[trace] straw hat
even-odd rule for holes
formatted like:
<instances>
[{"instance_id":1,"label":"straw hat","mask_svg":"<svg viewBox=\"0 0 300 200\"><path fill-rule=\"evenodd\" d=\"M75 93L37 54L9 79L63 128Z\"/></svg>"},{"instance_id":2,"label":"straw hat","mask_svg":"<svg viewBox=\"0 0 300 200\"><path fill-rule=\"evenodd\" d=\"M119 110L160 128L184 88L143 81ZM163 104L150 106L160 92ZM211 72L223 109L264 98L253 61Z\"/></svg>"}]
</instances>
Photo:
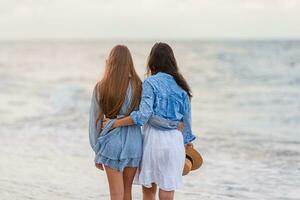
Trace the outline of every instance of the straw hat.
<instances>
[{"instance_id":1,"label":"straw hat","mask_svg":"<svg viewBox=\"0 0 300 200\"><path fill-rule=\"evenodd\" d=\"M186 156L185 163L183 171L183 175L187 175L190 171L198 169L202 165L203 161L202 157L201 157L200 153L195 150L192 144L188 145L187 145L185 149L186 151Z\"/></svg>"}]
</instances>

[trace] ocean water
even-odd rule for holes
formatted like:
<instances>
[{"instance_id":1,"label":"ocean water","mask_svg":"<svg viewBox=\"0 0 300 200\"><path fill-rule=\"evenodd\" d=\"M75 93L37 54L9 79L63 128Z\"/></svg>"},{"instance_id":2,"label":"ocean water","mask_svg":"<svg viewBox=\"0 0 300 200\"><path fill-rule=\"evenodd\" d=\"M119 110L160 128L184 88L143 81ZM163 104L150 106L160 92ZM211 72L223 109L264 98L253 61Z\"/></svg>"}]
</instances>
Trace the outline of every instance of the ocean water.
<instances>
[{"instance_id":1,"label":"ocean water","mask_svg":"<svg viewBox=\"0 0 300 200\"><path fill-rule=\"evenodd\" d=\"M173 48L180 68L193 89L192 110L193 130L197 137L194 145L203 155L204 165L184 178L184 187L176 192L175 199L190 200L268 199L273 200L293 200L300 199L300 47L300 41L174 41L169 43ZM34 199L39 200L109 199L108 185L105 174L93 166L93 153L89 145L87 128L90 99L93 86L101 76L106 56L111 48L119 42L92 41L80 42L0 42L0 200ZM131 50L138 73L144 79L146 59L153 42L124 42ZM140 186L134 186L134 199L141 199Z\"/></svg>"}]
</instances>

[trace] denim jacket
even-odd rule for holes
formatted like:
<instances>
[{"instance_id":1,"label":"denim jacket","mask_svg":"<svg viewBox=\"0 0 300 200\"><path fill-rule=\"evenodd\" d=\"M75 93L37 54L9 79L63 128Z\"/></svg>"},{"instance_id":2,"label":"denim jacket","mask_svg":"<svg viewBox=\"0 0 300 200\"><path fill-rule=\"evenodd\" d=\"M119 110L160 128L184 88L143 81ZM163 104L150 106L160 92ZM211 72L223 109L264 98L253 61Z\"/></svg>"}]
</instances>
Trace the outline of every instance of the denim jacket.
<instances>
[{"instance_id":1,"label":"denim jacket","mask_svg":"<svg viewBox=\"0 0 300 200\"><path fill-rule=\"evenodd\" d=\"M186 91L183 90L176 82L174 78L170 75L165 73L160 72L156 74L149 77L143 82L143 86L141 102L138 111L133 111L130 115L134 123L141 126L149 121L149 123L155 122L156 120L163 121L158 119L160 118L177 123L182 120L184 123L184 131L183 129L184 142L185 144L193 141L195 137L191 130L191 104L190 99ZM149 120L153 115L158 117L153 119Z\"/></svg>"}]
</instances>

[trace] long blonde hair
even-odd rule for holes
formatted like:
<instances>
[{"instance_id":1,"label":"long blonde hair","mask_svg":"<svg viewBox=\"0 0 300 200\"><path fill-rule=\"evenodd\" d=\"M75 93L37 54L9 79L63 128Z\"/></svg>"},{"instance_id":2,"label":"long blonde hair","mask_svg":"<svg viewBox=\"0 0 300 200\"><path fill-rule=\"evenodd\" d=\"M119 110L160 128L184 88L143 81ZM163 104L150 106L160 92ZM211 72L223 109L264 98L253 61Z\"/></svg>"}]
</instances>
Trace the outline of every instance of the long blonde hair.
<instances>
[{"instance_id":1,"label":"long blonde hair","mask_svg":"<svg viewBox=\"0 0 300 200\"><path fill-rule=\"evenodd\" d=\"M131 54L129 50L126 46L122 45L116 45L111 51L107 60L104 74L103 78L97 83L96 88L96 96L97 102L101 109L97 118L96 123L105 116L109 118L115 118L119 113L125 100L129 84L131 80L133 94L132 96L131 103L127 112L127 114L131 113L138 106L140 102L142 87L142 83L134 68L133 62Z\"/></svg>"}]
</instances>

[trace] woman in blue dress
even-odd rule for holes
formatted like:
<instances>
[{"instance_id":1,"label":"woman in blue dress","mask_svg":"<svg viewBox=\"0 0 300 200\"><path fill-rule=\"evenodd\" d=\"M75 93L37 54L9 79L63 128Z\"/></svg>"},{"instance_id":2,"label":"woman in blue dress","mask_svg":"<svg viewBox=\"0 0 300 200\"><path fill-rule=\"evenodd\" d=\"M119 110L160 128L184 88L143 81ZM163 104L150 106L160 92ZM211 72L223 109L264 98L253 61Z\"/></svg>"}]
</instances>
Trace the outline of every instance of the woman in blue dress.
<instances>
[{"instance_id":1,"label":"woman in blue dress","mask_svg":"<svg viewBox=\"0 0 300 200\"><path fill-rule=\"evenodd\" d=\"M131 112L130 116L112 121L108 119L103 120L103 127L107 127L108 122L111 128L115 128L136 125L143 126L142 135L143 133L143 154L140 168L136 180L137 183L143 185L143 200L155 200L156 188L159 187L159 195L160 199L174 199L174 191L182 186L182 174L185 158L185 153L184 144L188 144L196 138L192 133L191 128L191 103L190 105L191 92L190 88L186 81L179 71L177 65L173 52L170 46L164 43L156 43L151 50L148 61L148 71L150 75L143 83L141 102L139 106L139 110ZM164 130L156 126L153 121L160 121L169 120L175 122L184 121L184 128L182 133L175 129ZM157 116L156 120L151 119L153 115Z\"/></svg>"},{"instance_id":2,"label":"woman in blue dress","mask_svg":"<svg viewBox=\"0 0 300 200\"><path fill-rule=\"evenodd\" d=\"M140 127L135 125L124 127L110 131L106 129L101 130L101 123L104 117L117 118L128 114L137 108L140 102L142 83L135 70L129 49L125 46L121 45L116 45L111 51L107 60L103 78L98 82L94 88L90 110L89 131L89 135L90 143L95 153L95 163L96 167L106 172L110 191L111 199L116 200L122 199L131 200L131 190L133 179L140 162L142 154L142 139Z\"/></svg>"}]
</instances>

